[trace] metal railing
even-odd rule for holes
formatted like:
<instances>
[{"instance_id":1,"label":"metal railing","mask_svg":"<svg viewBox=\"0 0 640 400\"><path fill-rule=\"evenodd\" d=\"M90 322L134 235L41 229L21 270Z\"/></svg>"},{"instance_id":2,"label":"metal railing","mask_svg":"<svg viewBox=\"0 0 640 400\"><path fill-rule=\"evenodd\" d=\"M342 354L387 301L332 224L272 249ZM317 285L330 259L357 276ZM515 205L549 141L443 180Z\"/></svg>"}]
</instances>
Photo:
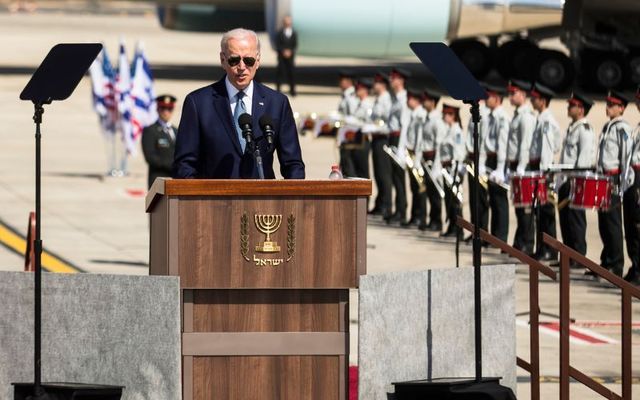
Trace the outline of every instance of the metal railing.
<instances>
[{"instance_id":1,"label":"metal railing","mask_svg":"<svg viewBox=\"0 0 640 400\"><path fill-rule=\"evenodd\" d=\"M548 235L544 233L542 241L560 253L560 272L559 276L560 290L560 400L568 400L570 379L574 379L607 399L632 400L632 388L631 337L632 329L631 306L632 297L640 298L640 290L587 258ZM570 365L570 265L571 259L622 290L622 397L606 387ZM501 250L529 267L530 361L528 362L517 356L517 365L531 374L531 400L540 400L540 359L539 330L540 326L539 287L539 274L543 274L558 282L558 274L552 269L513 247L484 230L480 230L480 239ZM458 216L457 225L473 233L474 225Z\"/></svg>"}]
</instances>

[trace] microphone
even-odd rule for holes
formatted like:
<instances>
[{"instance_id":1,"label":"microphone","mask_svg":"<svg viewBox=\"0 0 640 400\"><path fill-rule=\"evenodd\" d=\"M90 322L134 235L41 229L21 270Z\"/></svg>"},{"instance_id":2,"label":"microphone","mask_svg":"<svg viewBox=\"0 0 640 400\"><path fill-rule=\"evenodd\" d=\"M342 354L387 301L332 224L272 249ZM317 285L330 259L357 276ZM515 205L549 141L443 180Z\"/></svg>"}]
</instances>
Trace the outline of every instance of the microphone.
<instances>
[{"instance_id":1,"label":"microphone","mask_svg":"<svg viewBox=\"0 0 640 400\"><path fill-rule=\"evenodd\" d=\"M264 133L267 141L267 151L271 152L274 148L273 137L275 133L273 126L273 121L269 115L264 114L259 118L259 123L260 127Z\"/></svg>"},{"instance_id":2,"label":"microphone","mask_svg":"<svg viewBox=\"0 0 640 400\"><path fill-rule=\"evenodd\" d=\"M244 113L239 116L238 121L239 126L242 132L242 136L245 139L248 150L253 148L253 142L252 121L252 117L248 113Z\"/></svg>"}]
</instances>

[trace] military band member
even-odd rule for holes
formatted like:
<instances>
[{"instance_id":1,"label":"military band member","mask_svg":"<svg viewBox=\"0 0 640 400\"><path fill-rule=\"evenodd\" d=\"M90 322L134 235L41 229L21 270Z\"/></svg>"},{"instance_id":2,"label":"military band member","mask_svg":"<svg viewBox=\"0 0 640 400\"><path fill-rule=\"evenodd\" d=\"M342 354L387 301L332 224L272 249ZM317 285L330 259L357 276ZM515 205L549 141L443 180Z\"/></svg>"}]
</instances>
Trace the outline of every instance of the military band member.
<instances>
[{"instance_id":1,"label":"military band member","mask_svg":"<svg viewBox=\"0 0 640 400\"><path fill-rule=\"evenodd\" d=\"M455 106L444 104L442 112L444 122L447 128L444 136L440 144L440 159L442 168L447 170L453 181L453 185L450 187L445 184L445 206L447 218L449 223L446 232L442 236L452 236L462 233L456 223L456 217L462 214L462 205L457 198L454 192L454 187L457 191L456 185L459 185L464 167L464 162L466 155L466 146L464 141L460 119L459 108Z\"/></svg>"},{"instance_id":2,"label":"military band member","mask_svg":"<svg viewBox=\"0 0 640 400\"><path fill-rule=\"evenodd\" d=\"M358 100L355 94L355 88L354 84L355 80L355 75L348 71L344 70L339 72L339 86L342 92L340 102L338 106L338 112L345 118L352 116L357 104ZM344 145L340 145L340 167L344 176L355 176L355 168L351 154L351 150L347 149Z\"/></svg>"},{"instance_id":3,"label":"military band member","mask_svg":"<svg viewBox=\"0 0 640 400\"><path fill-rule=\"evenodd\" d=\"M546 171L554 162L556 154L560 151L561 143L560 127L549 108L550 101L556 94L548 88L539 84L535 84L530 93L533 107L538 113L535 128L532 139L529 157L529 169L532 171ZM556 238L555 205L549 202L540 206L539 226L536 227L537 232L542 232ZM541 242L536 243L537 249L535 258L542 261L552 261L557 259L557 252L547 245Z\"/></svg>"},{"instance_id":4,"label":"military band member","mask_svg":"<svg viewBox=\"0 0 640 400\"><path fill-rule=\"evenodd\" d=\"M628 179L632 185L625 193L624 198L624 211L625 237L627 244L627 251L632 263L631 267L625 276L625 280L640 286L640 122L634 130L633 139L633 147L631 157L629 175ZM635 104L640 112L640 86L635 94Z\"/></svg>"},{"instance_id":5,"label":"military band member","mask_svg":"<svg viewBox=\"0 0 640 400\"><path fill-rule=\"evenodd\" d=\"M151 187L156 178L161 177L170 177L171 175L174 156L177 130L171 123L171 119L176 101L175 97L171 95L162 95L155 98L156 102L158 114L158 120L153 124L143 129L142 138L142 147L144 156L148 166L148 187Z\"/></svg>"},{"instance_id":6,"label":"military band member","mask_svg":"<svg viewBox=\"0 0 640 400\"><path fill-rule=\"evenodd\" d=\"M437 105L440 100L440 95L432 90L426 90L423 94L423 99L422 103L427 113L426 119L423 130L423 136L421 149L423 161L427 164L431 164L436 180L440 179L438 171L441 167L441 163L439 155L440 151L440 144L447 132L447 128L442 118L441 113L436 109ZM427 195L429 200L429 223L422 228L429 230L439 232L442 230L442 199L436 187L436 183L426 176Z\"/></svg>"},{"instance_id":7,"label":"military band member","mask_svg":"<svg viewBox=\"0 0 640 400\"><path fill-rule=\"evenodd\" d=\"M484 143L486 162L481 159L479 167L481 176L489 171L489 183L488 190L491 213L491 234L503 241L507 242L509 222L508 191L499 185L505 183L505 177L507 154L507 147L510 125L510 121L502 105L506 91L501 87L486 85L485 89L488 96L485 102L490 111L487 117L487 132ZM479 156L483 157L483 151Z\"/></svg>"},{"instance_id":8,"label":"military band member","mask_svg":"<svg viewBox=\"0 0 640 400\"><path fill-rule=\"evenodd\" d=\"M484 187L480 186L478 195L479 203L479 220L475 215L475 179L470 176L468 180L469 194L469 205L471 221L474 225L478 220L481 229L488 231L489 203L488 192ZM479 160L486 160L486 154L484 142L488 127L488 116L490 111L484 102L480 104L480 114L481 118L478 127L479 149ZM467 164L472 168L475 159L474 148L474 126L473 119L470 119L468 123L466 141L466 150L467 154L466 159ZM473 235L471 234L464 240L468 243L472 240ZM486 171L483 164L479 164L483 166L478 168L483 171L482 177Z\"/></svg>"},{"instance_id":9,"label":"military band member","mask_svg":"<svg viewBox=\"0 0 640 400\"><path fill-rule=\"evenodd\" d=\"M381 73L377 73L374 78L374 84L373 89L376 96L375 97L371 118L376 130L371 133L371 147L373 167L375 181L377 188L377 196L375 200L374 207L369 213L375 215L381 215L385 218L391 218L392 200L392 190L391 161L388 155L384 151L384 146L389 144L389 119L391 111L392 102L388 87L389 84L388 77Z\"/></svg>"},{"instance_id":10,"label":"military band member","mask_svg":"<svg viewBox=\"0 0 640 400\"><path fill-rule=\"evenodd\" d=\"M608 211L598 210L599 233L604 246L601 255L601 265L621 277L624 263L621 194L627 190L625 179L632 145L630 126L622 117L628 101L623 95L614 91L610 91L606 99L606 112L609 120L603 127L600 137L598 149L597 168L598 172L614 178L615 189L610 202L611 206Z\"/></svg>"},{"instance_id":11,"label":"military band member","mask_svg":"<svg viewBox=\"0 0 640 400\"><path fill-rule=\"evenodd\" d=\"M508 168L511 175L516 174L520 175L524 173L529 163L529 152L532 138L535 127L536 118L531 108L527 103L527 94L531 88L530 84L522 81L514 80L509 83L508 89L510 102L515 107L514 116L510 125L509 136L507 148L507 156L509 164ZM513 247L527 254L533 254L534 246L534 227L531 208L516 208L517 226L513 243Z\"/></svg>"},{"instance_id":12,"label":"military band member","mask_svg":"<svg viewBox=\"0 0 640 400\"><path fill-rule=\"evenodd\" d=\"M407 92L405 87L406 81L410 76L409 72L400 68L394 68L390 73L389 78L392 91L392 103L389 121L389 130L390 128L389 143L390 146L395 146L400 149L401 136L403 136L402 145L406 142L406 131L410 116L410 111L407 104ZM387 223L404 221L406 217L407 197L405 183L405 169L395 163L391 163L392 177L392 181L395 191L394 212L392 216L386 219ZM405 134L401 135L404 130Z\"/></svg>"},{"instance_id":13,"label":"military band member","mask_svg":"<svg viewBox=\"0 0 640 400\"><path fill-rule=\"evenodd\" d=\"M571 119L565 138L560 160L560 164L571 165L575 168L580 169L593 168L595 161L595 133L586 118L593 104L592 100L574 92L568 101L568 115ZM586 237L586 219L585 210L569 208L571 183L565 176L559 179L558 200L559 220L563 243L572 248L582 255L586 255L587 248Z\"/></svg>"},{"instance_id":14,"label":"military band member","mask_svg":"<svg viewBox=\"0 0 640 400\"><path fill-rule=\"evenodd\" d=\"M411 111L409 123L407 127L407 133L406 148L408 153L413 159L416 166L420 165L421 159L421 155L420 150L422 146L423 131L426 112L421 103L421 94L419 90L409 89L407 95L407 105ZM402 226L406 226L418 225L418 227L422 227L426 226L426 200L425 193L420 193L419 185L414 176L410 173L410 186L412 194L412 203L410 219L402 222Z\"/></svg>"},{"instance_id":15,"label":"military band member","mask_svg":"<svg viewBox=\"0 0 640 400\"><path fill-rule=\"evenodd\" d=\"M369 95L373 85L373 80L370 78L360 78L355 83L357 102L356 106L353 112L353 117L359 121L363 125L370 123L373 106L373 98ZM351 150L351 156L355 170L355 177L370 179L369 164L370 140L368 135L364 133L362 144Z\"/></svg>"}]
</instances>

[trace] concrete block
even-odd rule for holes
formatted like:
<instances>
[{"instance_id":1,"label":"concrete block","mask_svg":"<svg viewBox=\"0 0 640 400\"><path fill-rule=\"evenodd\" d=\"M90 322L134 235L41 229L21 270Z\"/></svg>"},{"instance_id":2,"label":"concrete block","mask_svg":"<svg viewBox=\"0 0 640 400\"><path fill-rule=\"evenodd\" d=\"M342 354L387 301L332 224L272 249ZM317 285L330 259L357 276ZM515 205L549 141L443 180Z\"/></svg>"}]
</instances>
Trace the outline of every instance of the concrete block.
<instances>
[{"instance_id":1,"label":"concrete block","mask_svg":"<svg viewBox=\"0 0 640 400\"><path fill-rule=\"evenodd\" d=\"M80 274L75 275L43 273L42 322L42 380L50 382L74 382L126 386L123 400L181 399L180 318L179 279L171 277ZM11 382L33 382L33 328L34 314L33 273L0 272L0 396L3 400L13 398Z\"/></svg>"},{"instance_id":2,"label":"concrete block","mask_svg":"<svg viewBox=\"0 0 640 400\"><path fill-rule=\"evenodd\" d=\"M359 293L359 398L370 400L387 400L387 393L394 392L391 382L444 377L475 377L473 298L473 268L466 267L457 269L440 269L370 275L361 277ZM483 376L502 376L501 384L516 390L515 275L515 266L482 266L482 326Z\"/></svg>"}]
</instances>

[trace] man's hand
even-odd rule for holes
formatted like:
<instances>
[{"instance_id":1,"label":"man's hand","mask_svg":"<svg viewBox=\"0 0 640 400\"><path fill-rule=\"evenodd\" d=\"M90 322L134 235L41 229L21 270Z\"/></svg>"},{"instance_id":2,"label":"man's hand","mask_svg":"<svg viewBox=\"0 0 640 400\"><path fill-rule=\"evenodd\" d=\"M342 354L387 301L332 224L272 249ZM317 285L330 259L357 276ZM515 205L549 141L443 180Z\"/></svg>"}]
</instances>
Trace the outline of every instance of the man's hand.
<instances>
[{"instance_id":1,"label":"man's hand","mask_svg":"<svg viewBox=\"0 0 640 400\"><path fill-rule=\"evenodd\" d=\"M287 58L287 59L292 57L292 53L293 54L291 49L284 49L282 52L282 54L283 58Z\"/></svg>"},{"instance_id":2,"label":"man's hand","mask_svg":"<svg viewBox=\"0 0 640 400\"><path fill-rule=\"evenodd\" d=\"M492 171L489 177L489 179L499 184L504 183L505 179L504 173L501 171L495 170L493 171Z\"/></svg>"}]
</instances>

